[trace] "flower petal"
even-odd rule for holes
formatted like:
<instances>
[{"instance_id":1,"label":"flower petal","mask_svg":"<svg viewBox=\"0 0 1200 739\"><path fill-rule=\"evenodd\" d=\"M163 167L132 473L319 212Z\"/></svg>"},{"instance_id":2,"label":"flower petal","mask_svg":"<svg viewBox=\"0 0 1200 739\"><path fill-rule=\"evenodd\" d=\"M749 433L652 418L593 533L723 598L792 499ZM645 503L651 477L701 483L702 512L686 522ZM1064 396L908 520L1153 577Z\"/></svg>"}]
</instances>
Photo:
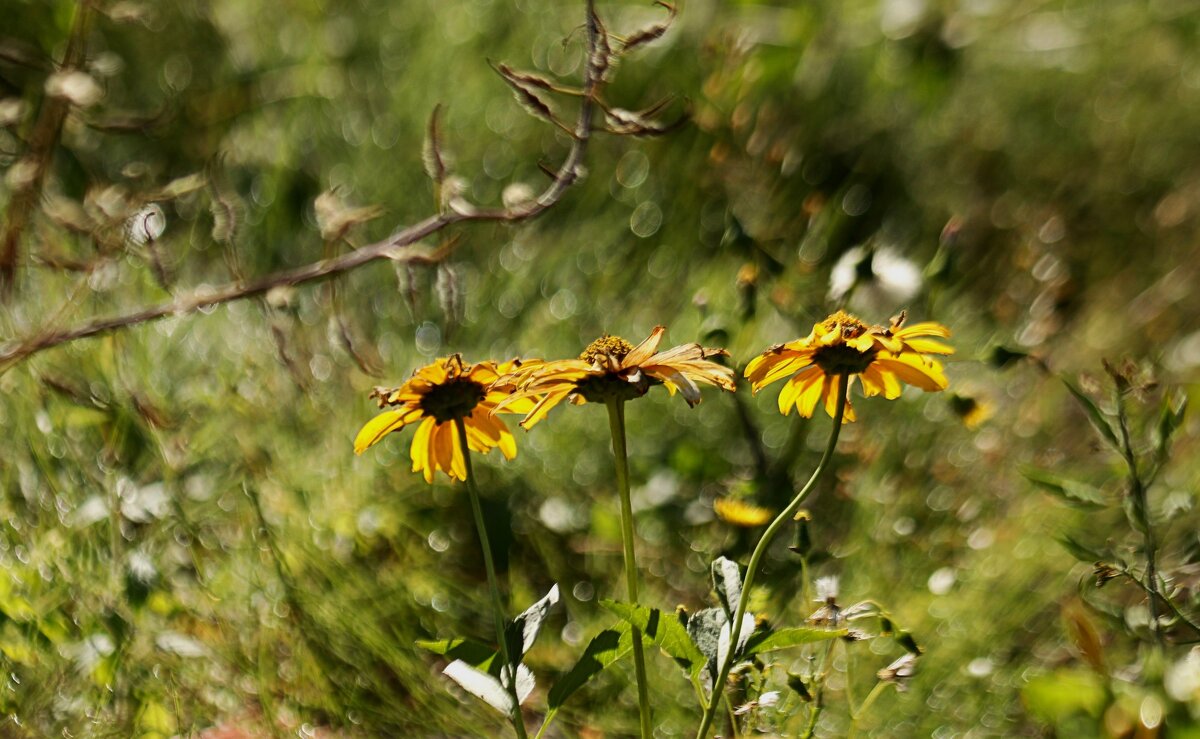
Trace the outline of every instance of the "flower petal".
<instances>
[{"instance_id":1,"label":"flower petal","mask_svg":"<svg viewBox=\"0 0 1200 739\"><path fill-rule=\"evenodd\" d=\"M810 385L819 383L823 373L821 369L815 365L809 365L791 378L780 392L777 400L778 408L783 415L789 415L792 407L796 405L797 400Z\"/></svg>"},{"instance_id":2,"label":"flower petal","mask_svg":"<svg viewBox=\"0 0 1200 739\"><path fill-rule=\"evenodd\" d=\"M544 418L552 408L573 392L573 387L566 388L547 393L533 408L520 423L521 427L527 430Z\"/></svg>"},{"instance_id":3,"label":"flower petal","mask_svg":"<svg viewBox=\"0 0 1200 739\"><path fill-rule=\"evenodd\" d=\"M406 408L388 411L378 415L362 427L354 441L354 449L356 454L361 454L368 448L376 444L389 433L399 430L405 426L421 417L422 411L418 408Z\"/></svg>"},{"instance_id":4,"label":"flower petal","mask_svg":"<svg viewBox=\"0 0 1200 739\"><path fill-rule=\"evenodd\" d=\"M433 468L429 463L431 456L430 452L432 444L431 435L438 422L432 417L426 417L419 427L414 435L410 450L410 455L413 465L412 472L423 472L426 483L432 483L433 475Z\"/></svg>"},{"instance_id":5,"label":"flower petal","mask_svg":"<svg viewBox=\"0 0 1200 739\"><path fill-rule=\"evenodd\" d=\"M666 327L660 325L655 327L649 336L642 342L631 350L629 352L621 362L621 367L628 367L639 366L652 356L655 352L665 333Z\"/></svg>"},{"instance_id":6,"label":"flower petal","mask_svg":"<svg viewBox=\"0 0 1200 739\"><path fill-rule=\"evenodd\" d=\"M940 391L946 388L948 383L940 364L934 360L926 359L914 354L905 353L898 355L881 355L874 360L883 369L893 373L904 382L930 392Z\"/></svg>"}]
</instances>

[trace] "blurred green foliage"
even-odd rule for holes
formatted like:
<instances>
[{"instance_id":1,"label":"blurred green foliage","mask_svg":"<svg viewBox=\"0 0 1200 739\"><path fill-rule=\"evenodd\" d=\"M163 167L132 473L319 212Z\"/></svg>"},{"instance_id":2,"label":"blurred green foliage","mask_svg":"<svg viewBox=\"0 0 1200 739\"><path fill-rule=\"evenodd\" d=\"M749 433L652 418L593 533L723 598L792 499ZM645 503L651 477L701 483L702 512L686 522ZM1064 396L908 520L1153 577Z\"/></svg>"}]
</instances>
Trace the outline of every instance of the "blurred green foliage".
<instances>
[{"instance_id":1,"label":"blurred green foliage","mask_svg":"<svg viewBox=\"0 0 1200 739\"><path fill-rule=\"evenodd\" d=\"M569 357L605 330L638 341L661 322L673 341L726 345L739 365L768 345L802 335L831 308L830 277L840 259L857 282L844 300L874 323L907 306L913 320L935 319L955 329L950 395L864 401L811 508L816 574L840 576L844 600L880 600L926 649L908 692L885 691L858 728L876 736L1126 735L1158 714L1181 733L1200 720L1200 659L1183 644L1158 652L1132 636L1145 627L1145 598L1125 590L1106 617L1074 609L1092 565L1077 562L1056 539L1085 525L1094 540L1124 537L1124 514L1081 512L1046 495L1021 470L1056 470L1120 496L1120 460L1099 446L1072 396L1028 361L997 370L986 361L997 343L1019 349L1070 375L1128 355L1155 365L1159 383L1196 396L1200 351L1200 138L1200 5L1190 0L918 0L778 2L687 0L672 31L621 64L609 97L633 110L673 95L692 122L664 139L596 138L583 182L534 224L462 226L450 261L411 269L378 263L337 279L48 350L0 374L0 487L0 652L4 735L166 736L237 724L266 734L326 727L347 735L494 735L501 722L483 706L453 693L416 640L489 633L483 568L462 491L443 481L431 488L409 472L405 434L355 459L349 442L373 411L366 391L401 379L436 355ZM168 224L156 247L176 293L312 261L347 245L322 243L314 202L323 191L385 213L350 232L353 246L434 211L420 153L429 111L442 103L445 147L468 200L493 205L514 182L539 187L568 148L564 136L525 114L486 60L569 78L580 71L582 4L550 0L125 2L96 2L84 69L103 95L68 114L22 247L16 294L0 311L0 339L23 337L167 299L145 252L119 237L124 209L159 196ZM628 408L645 603L707 605L710 559L746 556L752 536L713 520L712 499L733 493L778 510L816 461L828 421L780 418L773 399L739 391L690 408L658 392ZM557 581L565 597L528 661L542 680L531 706L612 619L596 601L620 596L620 538L603 408L563 408L526 436L515 463L477 463L511 604L531 603ZM78 6L64 0L6 0L0 40L0 212L8 212L56 59L61 59ZM1197 612L1197 423L1186 418L1149 506L1174 532L1160 554L1182 605ZM562 708L564 734L633 732L636 714L631 668L625 663L586 686ZM664 736L688 734L696 722L689 688L667 656L653 654L655 705ZM780 545L754 609L796 625L817 606L797 598L799 574ZM625 0L598 5L615 34L662 20L661 8ZM860 696L899 649L872 641L852 686ZM1077 619L1091 619L1118 692L1090 669ZM844 713L825 711L818 735L844 735Z\"/></svg>"}]
</instances>

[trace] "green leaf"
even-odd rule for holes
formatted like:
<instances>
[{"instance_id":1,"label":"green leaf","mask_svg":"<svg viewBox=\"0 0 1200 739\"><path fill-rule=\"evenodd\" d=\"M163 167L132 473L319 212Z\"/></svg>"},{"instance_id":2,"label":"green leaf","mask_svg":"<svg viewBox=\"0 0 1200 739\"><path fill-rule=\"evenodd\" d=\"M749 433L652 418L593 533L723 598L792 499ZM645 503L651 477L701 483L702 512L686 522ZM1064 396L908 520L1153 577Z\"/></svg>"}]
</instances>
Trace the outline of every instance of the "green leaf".
<instances>
[{"instance_id":1,"label":"green leaf","mask_svg":"<svg viewBox=\"0 0 1200 739\"><path fill-rule=\"evenodd\" d=\"M548 710L552 711L560 707L570 696L603 670L626 656L632 649L632 631L629 622L621 621L612 627L601 632L590 641L583 654L573 668L559 679L550 690L548 696Z\"/></svg>"},{"instance_id":2,"label":"green leaf","mask_svg":"<svg viewBox=\"0 0 1200 739\"><path fill-rule=\"evenodd\" d=\"M1031 713L1048 722L1057 723L1075 714L1084 713L1096 716L1100 715L1106 700L1104 682L1092 671L1080 669L1063 669L1031 679L1022 689L1022 698Z\"/></svg>"},{"instance_id":3,"label":"green leaf","mask_svg":"<svg viewBox=\"0 0 1200 739\"><path fill-rule=\"evenodd\" d=\"M1182 425L1184 421L1188 404L1188 398L1185 394L1177 402L1169 395L1164 398L1156 434L1156 452L1160 459L1165 458L1170 446L1171 437Z\"/></svg>"},{"instance_id":4,"label":"green leaf","mask_svg":"<svg viewBox=\"0 0 1200 739\"><path fill-rule=\"evenodd\" d=\"M1116 450L1120 453L1121 447L1116 434L1108 420L1093 400L1085 394L1075 384L1065 377L1060 377L1060 379L1084 410L1093 426L1102 437Z\"/></svg>"},{"instance_id":5,"label":"green leaf","mask_svg":"<svg viewBox=\"0 0 1200 739\"><path fill-rule=\"evenodd\" d=\"M1058 542L1073 556L1078 560L1089 564L1104 560L1108 558L1107 554L1080 542L1069 535L1064 535L1058 539Z\"/></svg>"},{"instance_id":6,"label":"green leaf","mask_svg":"<svg viewBox=\"0 0 1200 739\"><path fill-rule=\"evenodd\" d=\"M772 631L763 631L757 632L751 636L742 653L743 657L836 638L847 635L847 630L843 629L830 630L806 627L790 627Z\"/></svg>"},{"instance_id":7,"label":"green leaf","mask_svg":"<svg viewBox=\"0 0 1200 739\"><path fill-rule=\"evenodd\" d=\"M1102 491L1088 484L1060 477L1048 472L1029 467L1021 469L1022 475L1031 482L1041 489L1054 495L1064 502L1075 507L1095 510L1106 507L1111 502Z\"/></svg>"},{"instance_id":8,"label":"green leaf","mask_svg":"<svg viewBox=\"0 0 1200 739\"><path fill-rule=\"evenodd\" d=\"M494 649L480 642L464 638L453 638L441 640L419 640L414 643L417 647L432 653L463 661L472 666L486 671L490 666L497 653Z\"/></svg>"},{"instance_id":9,"label":"green leaf","mask_svg":"<svg viewBox=\"0 0 1200 739\"><path fill-rule=\"evenodd\" d=\"M660 609L603 599L600 605L631 625L640 630L645 640L659 647L669 655L679 661L694 674L698 674L707 661L705 657L691 640L686 629L674 614L663 614Z\"/></svg>"}]
</instances>

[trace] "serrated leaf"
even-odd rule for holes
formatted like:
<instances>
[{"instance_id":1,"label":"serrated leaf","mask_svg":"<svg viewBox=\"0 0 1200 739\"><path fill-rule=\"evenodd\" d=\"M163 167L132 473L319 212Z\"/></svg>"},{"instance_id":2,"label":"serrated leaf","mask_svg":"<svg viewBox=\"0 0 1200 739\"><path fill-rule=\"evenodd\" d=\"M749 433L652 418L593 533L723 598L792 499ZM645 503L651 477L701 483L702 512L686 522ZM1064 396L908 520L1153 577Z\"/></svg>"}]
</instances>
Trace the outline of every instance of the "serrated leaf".
<instances>
[{"instance_id":1,"label":"serrated leaf","mask_svg":"<svg viewBox=\"0 0 1200 739\"><path fill-rule=\"evenodd\" d=\"M1111 501L1102 491L1088 484L1060 477L1048 472L1029 467L1021 469L1022 475L1031 482L1041 489L1054 495L1067 504L1080 508L1095 509L1105 508Z\"/></svg>"},{"instance_id":2,"label":"serrated leaf","mask_svg":"<svg viewBox=\"0 0 1200 739\"><path fill-rule=\"evenodd\" d=\"M434 641L426 640L419 640L414 643L418 648L456 660L462 661L474 667L487 670L496 656L496 650L480 642L464 638L454 638Z\"/></svg>"},{"instance_id":3,"label":"serrated leaf","mask_svg":"<svg viewBox=\"0 0 1200 739\"><path fill-rule=\"evenodd\" d=\"M719 608L708 608L697 612L688 619L687 632L690 639L701 654L706 658L705 663L712 667L716 662L719 650L719 644L721 632L728 620L723 610Z\"/></svg>"},{"instance_id":4,"label":"serrated leaf","mask_svg":"<svg viewBox=\"0 0 1200 739\"><path fill-rule=\"evenodd\" d=\"M740 569L737 563L724 557L720 557L711 563L711 573L713 586L727 618L733 614L741 597L742 583Z\"/></svg>"},{"instance_id":5,"label":"serrated leaf","mask_svg":"<svg viewBox=\"0 0 1200 739\"><path fill-rule=\"evenodd\" d=\"M806 627L788 627L769 632L761 631L752 635L744 648L742 656L748 657L753 655L841 637L847 634L847 629L822 629Z\"/></svg>"},{"instance_id":6,"label":"serrated leaf","mask_svg":"<svg viewBox=\"0 0 1200 739\"><path fill-rule=\"evenodd\" d=\"M1120 452L1121 447L1116 434L1110 423L1095 402L1078 388L1075 384L1065 377L1059 377L1061 381L1084 410L1094 428L1114 449Z\"/></svg>"},{"instance_id":7,"label":"serrated leaf","mask_svg":"<svg viewBox=\"0 0 1200 739\"><path fill-rule=\"evenodd\" d=\"M603 599L600 605L631 625L642 633L644 640L658 646L669 655L679 661L694 674L697 674L707 661L705 656L691 639L688 631L674 614L664 614L660 609Z\"/></svg>"},{"instance_id":8,"label":"serrated leaf","mask_svg":"<svg viewBox=\"0 0 1200 739\"><path fill-rule=\"evenodd\" d=\"M573 668L559 679L550 690L548 696L548 710L554 710L563 705L570 696L606 668L624 658L633 648L631 625L625 621L621 621L612 627L601 632L590 641L583 654Z\"/></svg>"}]
</instances>

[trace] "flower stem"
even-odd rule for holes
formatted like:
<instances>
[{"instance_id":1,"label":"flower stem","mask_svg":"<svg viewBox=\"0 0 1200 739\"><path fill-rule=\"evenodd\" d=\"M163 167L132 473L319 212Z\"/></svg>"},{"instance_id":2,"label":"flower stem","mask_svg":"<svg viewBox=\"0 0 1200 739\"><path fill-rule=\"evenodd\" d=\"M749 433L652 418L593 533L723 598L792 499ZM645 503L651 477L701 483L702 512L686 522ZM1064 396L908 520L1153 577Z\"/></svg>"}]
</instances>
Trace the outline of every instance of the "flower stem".
<instances>
[{"instance_id":1,"label":"flower stem","mask_svg":"<svg viewBox=\"0 0 1200 739\"><path fill-rule=\"evenodd\" d=\"M752 554L745 576L740 596L731 626L730 645L738 644L743 619L746 612L753 582L765 554L775 537L793 517L829 465L839 436L847 400L848 376L839 374L837 381L838 398L831 433L823 455L808 481L792 501L771 523L761 537ZM713 683L712 696L697 734L697 739L705 739L712 727L731 668L736 658L735 650L730 648L717 680Z\"/></svg>"},{"instance_id":2,"label":"flower stem","mask_svg":"<svg viewBox=\"0 0 1200 739\"><path fill-rule=\"evenodd\" d=\"M501 676L508 670L508 689L513 707L509 717L518 739L523 739L527 736L516 690L516 678L517 666L511 658L505 632L506 621L494 566L493 558L477 487L475 481L464 421L460 417L455 422L466 471L465 479L483 555L492 604L493 617L500 654L503 660Z\"/></svg>"},{"instance_id":3,"label":"flower stem","mask_svg":"<svg viewBox=\"0 0 1200 739\"><path fill-rule=\"evenodd\" d=\"M638 574L634 546L634 532L629 480L623 400L606 400L608 410L613 446L617 483L620 498L624 563L627 586L627 596L632 604L638 605ZM650 739L652 733L649 696L641 631L635 627L631 631L639 704L641 736L645 739Z\"/></svg>"}]
</instances>

